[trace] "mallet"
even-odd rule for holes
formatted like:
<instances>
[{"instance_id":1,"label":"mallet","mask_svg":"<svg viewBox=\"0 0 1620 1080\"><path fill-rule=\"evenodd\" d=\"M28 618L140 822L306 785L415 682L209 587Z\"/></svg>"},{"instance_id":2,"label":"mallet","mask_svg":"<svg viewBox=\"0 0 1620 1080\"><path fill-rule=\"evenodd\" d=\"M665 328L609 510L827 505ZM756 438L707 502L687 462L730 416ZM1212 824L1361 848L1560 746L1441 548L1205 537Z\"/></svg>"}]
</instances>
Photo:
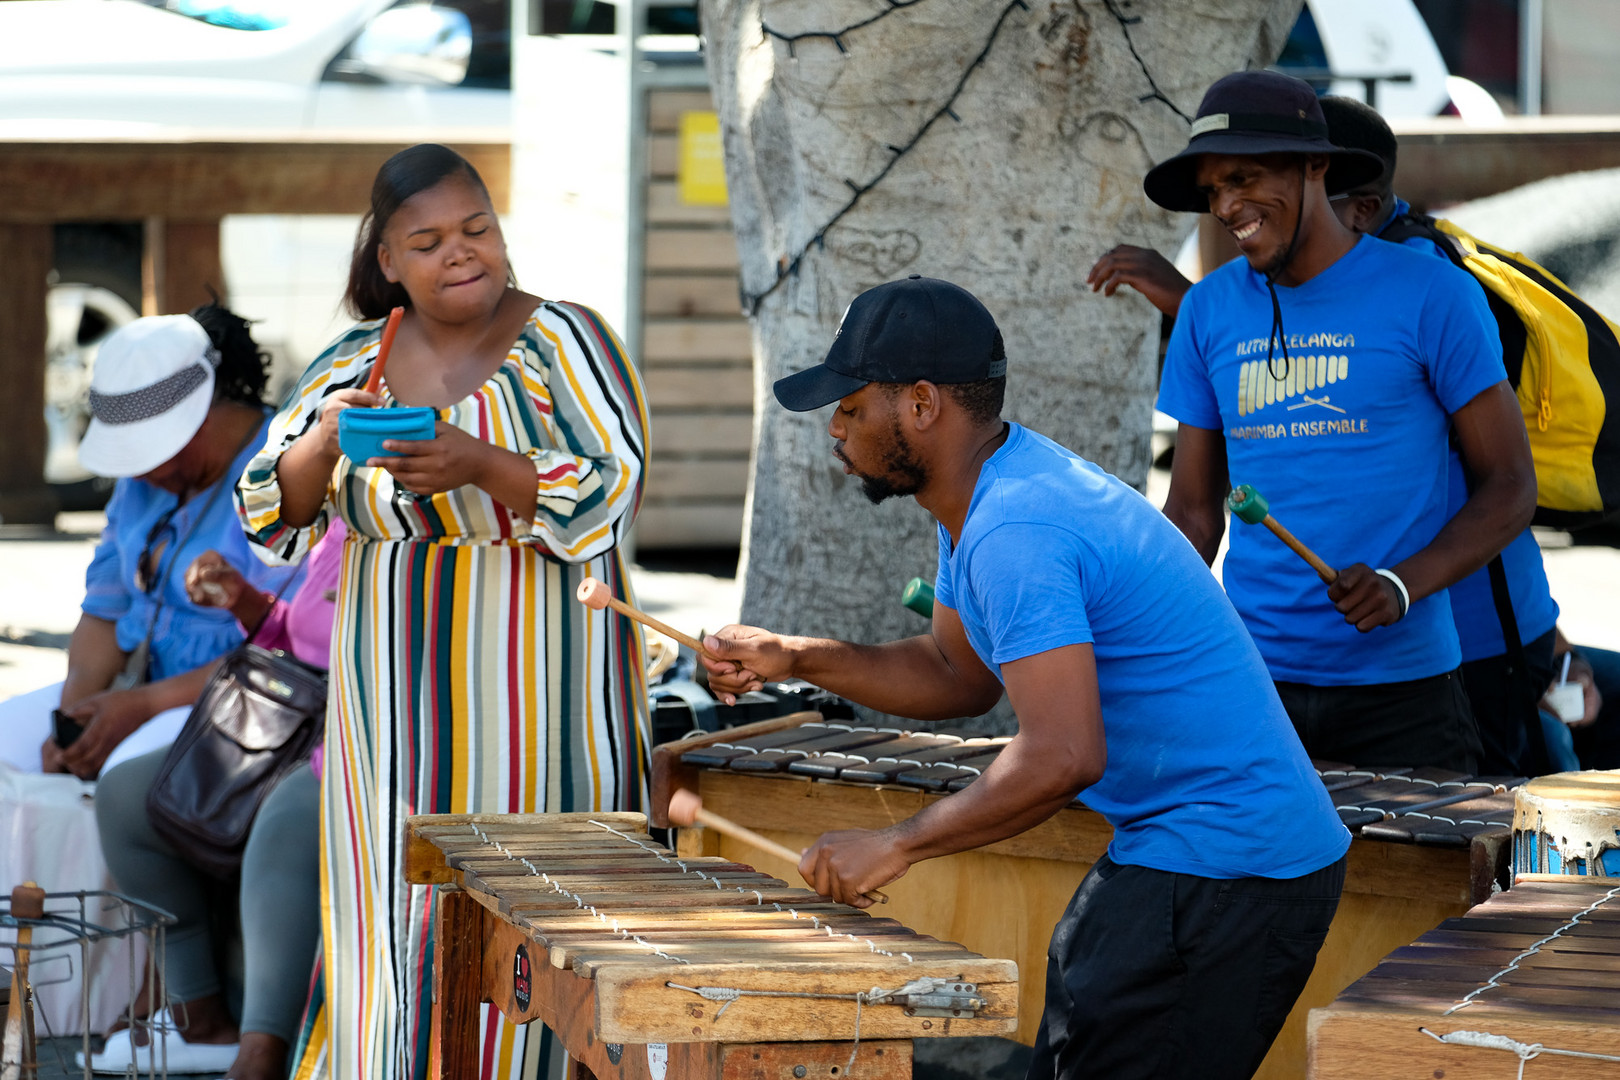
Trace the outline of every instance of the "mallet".
<instances>
[{"instance_id":1,"label":"mallet","mask_svg":"<svg viewBox=\"0 0 1620 1080\"><path fill-rule=\"evenodd\" d=\"M1263 524L1313 568L1324 583L1333 584L1339 573L1270 516L1268 501L1250 485L1244 484L1233 489L1228 495L1227 506L1241 520L1250 524Z\"/></svg>"},{"instance_id":2,"label":"mallet","mask_svg":"<svg viewBox=\"0 0 1620 1080\"><path fill-rule=\"evenodd\" d=\"M703 808L701 797L687 788L679 788L671 795L667 809L667 816L672 824L682 827L689 827L700 824L797 866L802 855L743 826ZM889 898L885 893L875 889L864 892L865 896L879 903L887 903Z\"/></svg>"},{"instance_id":3,"label":"mallet","mask_svg":"<svg viewBox=\"0 0 1620 1080\"><path fill-rule=\"evenodd\" d=\"M387 360L405 310L403 306L396 306L391 310L384 328L377 355L364 388L367 393L376 394L379 390L385 364Z\"/></svg>"},{"instance_id":4,"label":"mallet","mask_svg":"<svg viewBox=\"0 0 1620 1080\"><path fill-rule=\"evenodd\" d=\"M698 639L676 630L659 620L627 604L613 595L609 587L603 581L587 576L579 585L575 598L592 609L601 610L610 607L623 616L653 629L685 645L701 655L715 659Z\"/></svg>"},{"instance_id":5,"label":"mallet","mask_svg":"<svg viewBox=\"0 0 1620 1080\"><path fill-rule=\"evenodd\" d=\"M26 921L43 919L45 893L36 883L29 881L13 888L11 896L11 917L22 922L16 932L15 962L11 976L9 1005L5 1016L3 1033L0 1037L0 1076L7 1080L34 1075L36 1059L32 1013L29 1002L28 974L32 928Z\"/></svg>"}]
</instances>

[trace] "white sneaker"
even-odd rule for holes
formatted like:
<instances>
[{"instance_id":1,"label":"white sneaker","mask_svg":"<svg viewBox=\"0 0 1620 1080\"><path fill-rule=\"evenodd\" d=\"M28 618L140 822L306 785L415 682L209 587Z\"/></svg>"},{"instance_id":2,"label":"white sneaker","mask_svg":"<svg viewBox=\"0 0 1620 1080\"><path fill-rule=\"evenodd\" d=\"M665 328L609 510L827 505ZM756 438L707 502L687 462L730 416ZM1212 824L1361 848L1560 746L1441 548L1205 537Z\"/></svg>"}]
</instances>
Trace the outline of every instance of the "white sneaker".
<instances>
[{"instance_id":1,"label":"white sneaker","mask_svg":"<svg viewBox=\"0 0 1620 1080\"><path fill-rule=\"evenodd\" d=\"M164 1009L152 1018L152 1042L146 1046L134 1046L130 1028L108 1035L102 1052L90 1055L89 1068L95 1073L122 1076L136 1075L150 1068L162 1069L166 1051L167 1071L172 1074L210 1074L217 1076L230 1068L238 1054L239 1044L194 1044L184 1041L174 1026L168 1010ZM75 1056L77 1064L82 1070L87 1062L81 1050Z\"/></svg>"}]
</instances>

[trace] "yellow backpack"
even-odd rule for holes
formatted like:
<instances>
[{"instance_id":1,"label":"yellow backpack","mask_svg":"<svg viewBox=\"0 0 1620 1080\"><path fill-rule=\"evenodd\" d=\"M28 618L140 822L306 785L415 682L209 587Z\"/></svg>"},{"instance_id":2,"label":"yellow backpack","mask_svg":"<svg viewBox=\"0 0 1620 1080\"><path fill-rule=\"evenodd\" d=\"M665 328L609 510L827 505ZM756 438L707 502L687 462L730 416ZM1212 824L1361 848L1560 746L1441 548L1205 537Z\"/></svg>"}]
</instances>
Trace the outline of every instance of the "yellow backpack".
<instances>
[{"instance_id":1,"label":"yellow backpack","mask_svg":"<svg viewBox=\"0 0 1620 1080\"><path fill-rule=\"evenodd\" d=\"M1525 256L1483 243L1451 222L1409 212L1382 230L1380 238L1398 243L1417 235L1432 240L1461 268L1473 275L1483 286L1499 328L1507 374L1521 405L1538 478L1536 524L1572 529L1594 524L1620 508L1620 417L1611 417L1606 403L1611 396L1620 402L1620 330L1549 272Z\"/></svg>"}]
</instances>

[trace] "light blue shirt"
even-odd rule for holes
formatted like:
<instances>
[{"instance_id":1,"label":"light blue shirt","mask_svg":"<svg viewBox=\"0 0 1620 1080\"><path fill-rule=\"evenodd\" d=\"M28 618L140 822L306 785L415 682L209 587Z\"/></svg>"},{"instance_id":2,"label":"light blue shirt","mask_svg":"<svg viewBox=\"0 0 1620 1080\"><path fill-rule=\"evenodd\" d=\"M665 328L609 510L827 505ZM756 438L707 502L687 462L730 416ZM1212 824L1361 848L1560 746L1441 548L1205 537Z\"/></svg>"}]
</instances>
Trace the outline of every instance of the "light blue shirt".
<instances>
[{"instance_id":1,"label":"light blue shirt","mask_svg":"<svg viewBox=\"0 0 1620 1080\"><path fill-rule=\"evenodd\" d=\"M958 612L974 653L1000 678L1003 664L1068 645L1090 643L1094 652L1107 756L1105 774L1081 796L1115 827L1108 854L1117 862L1214 878L1295 877L1320 869L1343 855L1351 842L1278 699L1261 657L1217 582L1187 540L1135 490L1052 441L1012 423L1006 442L982 467L958 544L940 527L936 602Z\"/></svg>"},{"instance_id":2,"label":"light blue shirt","mask_svg":"<svg viewBox=\"0 0 1620 1080\"><path fill-rule=\"evenodd\" d=\"M295 569L268 567L252 553L237 517L231 490L265 437L268 418L215 485L194 495L173 515L158 562L163 575L150 595L137 585L137 567L154 526L178 501L178 496L138 479L119 479L106 509L107 523L87 571L83 613L115 623L119 649L134 651L145 637L159 598L162 602L152 635L150 676L153 681L189 671L223 655L243 640L242 630L228 610L195 606L187 597L184 585L185 571L200 553L216 550L256 588L274 592Z\"/></svg>"}]
</instances>

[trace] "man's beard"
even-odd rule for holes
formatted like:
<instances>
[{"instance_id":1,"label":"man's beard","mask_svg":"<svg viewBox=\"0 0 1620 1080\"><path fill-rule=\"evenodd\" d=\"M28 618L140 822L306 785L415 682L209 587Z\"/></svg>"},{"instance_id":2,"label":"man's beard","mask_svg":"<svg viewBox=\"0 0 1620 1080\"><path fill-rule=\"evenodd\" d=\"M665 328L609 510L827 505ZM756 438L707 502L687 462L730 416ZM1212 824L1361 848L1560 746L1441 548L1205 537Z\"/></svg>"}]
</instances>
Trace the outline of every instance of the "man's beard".
<instances>
[{"instance_id":1,"label":"man's beard","mask_svg":"<svg viewBox=\"0 0 1620 1080\"><path fill-rule=\"evenodd\" d=\"M878 504L893 496L908 496L916 494L928 480L926 469L903 439L898 417L891 415L891 439L882 463L884 472L874 476L861 475L861 491L871 503Z\"/></svg>"}]
</instances>

